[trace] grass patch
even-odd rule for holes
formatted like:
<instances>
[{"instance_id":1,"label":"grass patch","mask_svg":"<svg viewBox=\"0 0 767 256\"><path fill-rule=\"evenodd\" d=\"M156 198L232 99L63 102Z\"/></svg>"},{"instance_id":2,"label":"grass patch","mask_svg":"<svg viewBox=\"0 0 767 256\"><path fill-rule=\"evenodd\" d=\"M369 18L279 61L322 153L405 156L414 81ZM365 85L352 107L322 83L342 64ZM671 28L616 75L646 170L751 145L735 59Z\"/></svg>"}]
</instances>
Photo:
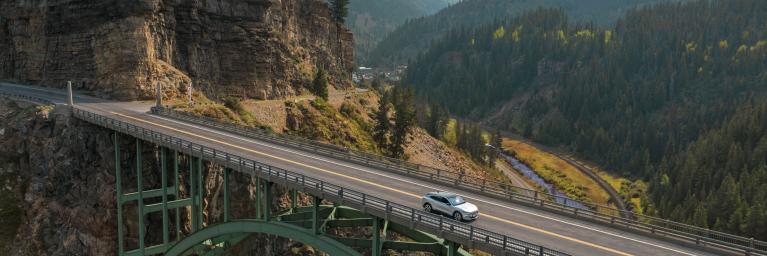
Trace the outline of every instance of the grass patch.
<instances>
[{"instance_id":1,"label":"grass patch","mask_svg":"<svg viewBox=\"0 0 767 256\"><path fill-rule=\"evenodd\" d=\"M642 198L646 197L647 186L645 182L641 180L632 181L626 178L614 176L598 168L591 167L592 170L601 178L613 187L625 201L627 208L637 213L643 213L644 211L642 204Z\"/></svg>"},{"instance_id":2,"label":"grass patch","mask_svg":"<svg viewBox=\"0 0 767 256\"><path fill-rule=\"evenodd\" d=\"M308 104L300 103L287 102L291 108L296 108L300 111L300 115L294 118L300 119L302 124L297 131L292 131L291 133L311 139L325 141L337 145L373 153L381 153L372 137L372 124L365 121L361 114L361 111L351 105L346 104L341 107L342 111L337 110L325 101L321 99L315 99ZM296 116L299 113L292 113Z\"/></svg>"},{"instance_id":3,"label":"grass patch","mask_svg":"<svg viewBox=\"0 0 767 256\"><path fill-rule=\"evenodd\" d=\"M581 172L575 167L556 156L540 150L526 143L519 141L506 138L503 142L503 148L510 151L514 152L519 159L528 165L542 178L547 182L554 185L557 189L574 199L601 204L608 204L609 196L597 183Z\"/></svg>"},{"instance_id":4,"label":"grass patch","mask_svg":"<svg viewBox=\"0 0 767 256\"><path fill-rule=\"evenodd\" d=\"M209 99L198 91L193 94L194 105L190 106L185 100L171 100L169 103L174 109L200 116L212 118L223 121L247 126L263 128L269 128L259 123L252 113L247 111L240 99L234 98L232 97L226 98L220 103Z\"/></svg>"}]
</instances>

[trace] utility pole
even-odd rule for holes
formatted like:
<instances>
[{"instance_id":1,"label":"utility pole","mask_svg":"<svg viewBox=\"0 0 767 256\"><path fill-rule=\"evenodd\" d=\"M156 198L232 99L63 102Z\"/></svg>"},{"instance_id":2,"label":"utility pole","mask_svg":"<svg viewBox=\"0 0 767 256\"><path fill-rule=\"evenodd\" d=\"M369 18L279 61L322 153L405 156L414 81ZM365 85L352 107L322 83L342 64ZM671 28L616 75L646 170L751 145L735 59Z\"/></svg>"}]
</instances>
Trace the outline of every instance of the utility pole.
<instances>
[{"instance_id":1,"label":"utility pole","mask_svg":"<svg viewBox=\"0 0 767 256\"><path fill-rule=\"evenodd\" d=\"M67 82L68 99L68 103L72 108L74 105L74 99L73 95L72 82L70 81Z\"/></svg>"}]
</instances>

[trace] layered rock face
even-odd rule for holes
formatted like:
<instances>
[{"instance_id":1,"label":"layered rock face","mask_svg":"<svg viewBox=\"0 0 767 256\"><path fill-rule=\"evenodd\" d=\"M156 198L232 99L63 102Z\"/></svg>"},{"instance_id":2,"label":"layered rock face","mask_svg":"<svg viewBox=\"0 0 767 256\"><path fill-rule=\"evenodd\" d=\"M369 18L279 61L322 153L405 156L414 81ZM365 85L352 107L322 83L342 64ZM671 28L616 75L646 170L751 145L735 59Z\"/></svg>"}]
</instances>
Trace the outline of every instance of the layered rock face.
<instances>
[{"instance_id":1,"label":"layered rock face","mask_svg":"<svg viewBox=\"0 0 767 256\"><path fill-rule=\"evenodd\" d=\"M0 222L3 226L0 235L4 240L0 244L0 255L117 255L117 223L114 158L112 131L72 118L67 108L40 107L0 97L0 138L0 206ZM204 182L203 221L205 226L223 222L223 168L205 162ZM286 239L255 233L232 251L230 255L285 255L292 249L300 246ZM232 218L253 218L255 210L255 183L250 175L234 173L230 185L232 189ZM159 169L158 149L149 143L144 143L142 155L144 190L159 188L161 180ZM125 193L135 192L137 181L133 166L135 162L135 140L123 135L122 164L123 168L122 187ZM137 205L133 202L123 205L125 226L126 249L130 250L138 248ZM147 232L146 245L160 244L162 240L162 219L160 214L150 214L145 221ZM291 204L285 188L273 185L272 209L284 209ZM181 231L188 235L191 231L189 211L185 208L181 213ZM189 181L187 159L181 158L180 179L186 185ZM170 229L175 231L175 213L171 211ZM183 198L188 198L188 194L182 185L181 192ZM301 205L306 205L310 198L303 196Z\"/></svg>"},{"instance_id":2,"label":"layered rock face","mask_svg":"<svg viewBox=\"0 0 767 256\"><path fill-rule=\"evenodd\" d=\"M215 1L193 0L25 0L0 2L0 78L60 87L68 80L72 80L76 88L93 92L99 95L120 99L151 98L156 84L160 82L168 95L183 92L189 84L213 97L232 96L254 98L278 98L297 94L308 84L317 66L325 69L330 73L334 86L341 88L350 87L350 73L353 67L353 41L351 33L344 27L331 21L329 11L323 0L221 0Z\"/></svg>"}]
</instances>

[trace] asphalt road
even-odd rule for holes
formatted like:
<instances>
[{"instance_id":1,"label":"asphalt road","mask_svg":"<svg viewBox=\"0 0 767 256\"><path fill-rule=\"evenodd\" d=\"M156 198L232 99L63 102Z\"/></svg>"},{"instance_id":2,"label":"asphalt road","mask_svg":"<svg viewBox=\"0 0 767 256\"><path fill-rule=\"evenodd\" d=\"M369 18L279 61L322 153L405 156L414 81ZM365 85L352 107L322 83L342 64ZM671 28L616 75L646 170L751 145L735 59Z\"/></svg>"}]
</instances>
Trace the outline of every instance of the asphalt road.
<instances>
[{"instance_id":1,"label":"asphalt road","mask_svg":"<svg viewBox=\"0 0 767 256\"><path fill-rule=\"evenodd\" d=\"M480 217L472 225L574 255L716 255L709 252L650 237L643 236L596 224L476 194L450 187L434 184L372 168L349 163L228 133L152 115L147 113L152 102L111 102L78 95L75 100L77 107L96 113L192 141L216 149L248 157L252 159L359 191L380 197L387 200L420 209L420 197L430 191L451 191L461 194L480 208ZM64 91L37 87L27 87L4 84L0 84L0 90L10 91L49 99L62 104L65 100Z\"/></svg>"}]
</instances>

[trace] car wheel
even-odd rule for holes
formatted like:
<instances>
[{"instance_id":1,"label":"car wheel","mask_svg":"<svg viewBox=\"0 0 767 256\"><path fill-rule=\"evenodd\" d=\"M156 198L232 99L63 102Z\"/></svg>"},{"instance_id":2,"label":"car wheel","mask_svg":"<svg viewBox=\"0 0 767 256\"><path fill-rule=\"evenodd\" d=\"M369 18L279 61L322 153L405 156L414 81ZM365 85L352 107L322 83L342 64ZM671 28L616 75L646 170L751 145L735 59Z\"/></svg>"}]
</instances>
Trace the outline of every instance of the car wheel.
<instances>
[{"instance_id":1,"label":"car wheel","mask_svg":"<svg viewBox=\"0 0 767 256\"><path fill-rule=\"evenodd\" d=\"M453 218L457 221L462 221L463 219L462 214L458 212L456 212L453 214Z\"/></svg>"},{"instance_id":2,"label":"car wheel","mask_svg":"<svg viewBox=\"0 0 767 256\"><path fill-rule=\"evenodd\" d=\"M424 204L424 207L423 205L425 211L431 213L432 211L432 207L431 205L427 203L428 204Z\"/></svg>"}]
</instances>

